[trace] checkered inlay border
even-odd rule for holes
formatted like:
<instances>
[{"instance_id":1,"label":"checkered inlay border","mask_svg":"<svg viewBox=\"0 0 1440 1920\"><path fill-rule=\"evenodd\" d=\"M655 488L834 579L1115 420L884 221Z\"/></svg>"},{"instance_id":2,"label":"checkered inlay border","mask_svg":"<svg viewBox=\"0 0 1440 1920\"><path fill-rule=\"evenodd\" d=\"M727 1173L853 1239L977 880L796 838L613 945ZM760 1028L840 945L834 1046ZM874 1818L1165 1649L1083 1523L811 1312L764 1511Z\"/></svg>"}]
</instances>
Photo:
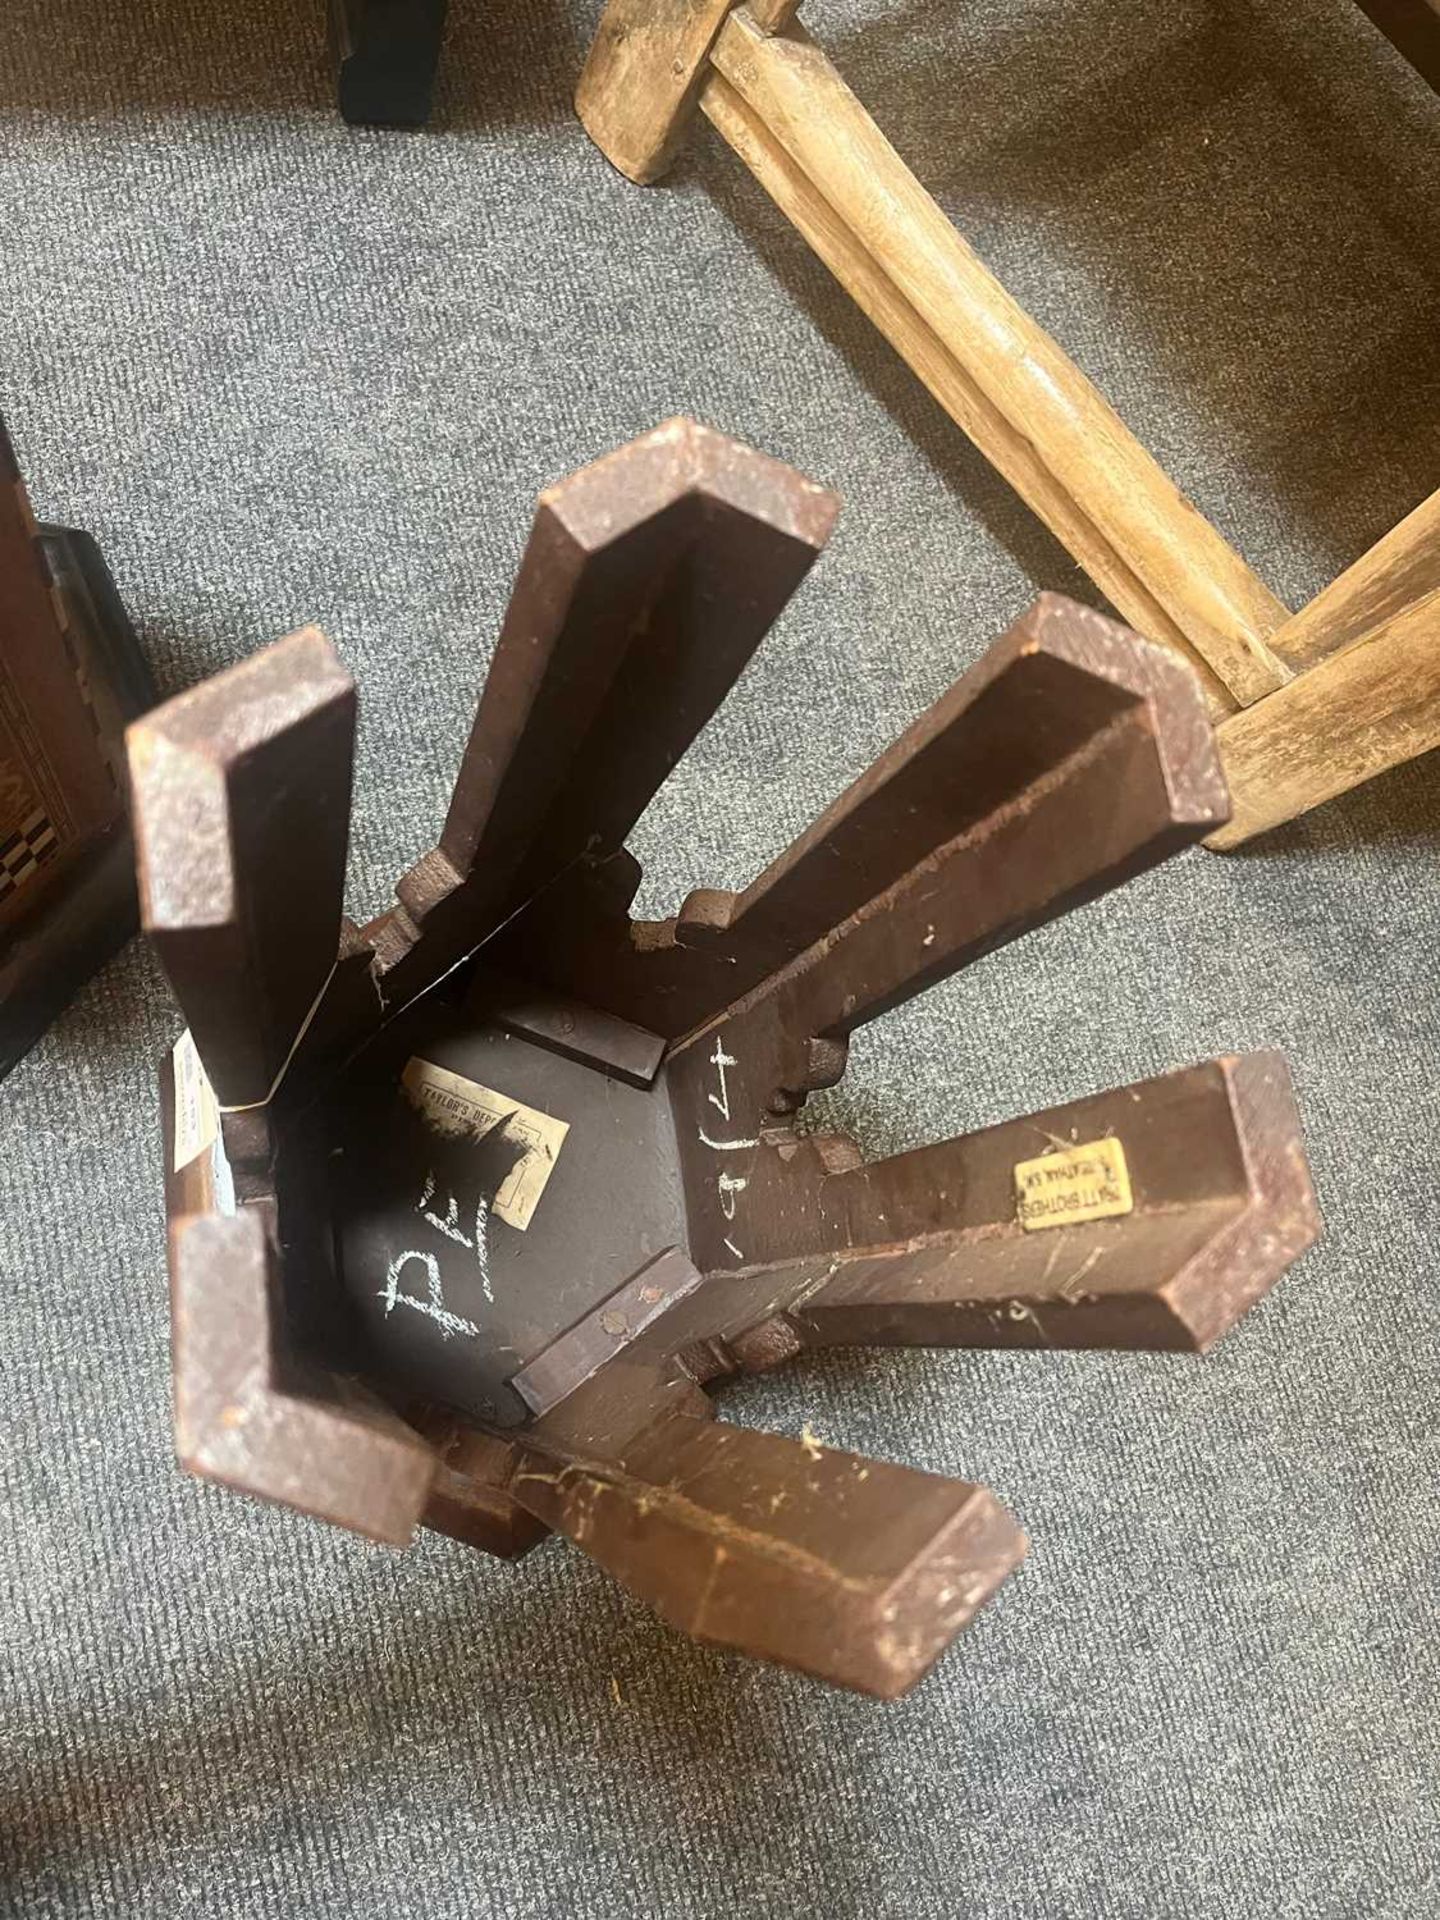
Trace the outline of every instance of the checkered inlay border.
<instances>
[{"instance_id":1,"label":"checkered inlay border","mask_svg":"<svg viewBox=\"0 0 1440 1920\"><path fill-rule=\"evenodd\" d=\"M5 899L31 879L58 848L59 841L50 819L43 809L37 809L22 822L19 828L0 842L0 900Z\"/></svg>"}]
</instances>

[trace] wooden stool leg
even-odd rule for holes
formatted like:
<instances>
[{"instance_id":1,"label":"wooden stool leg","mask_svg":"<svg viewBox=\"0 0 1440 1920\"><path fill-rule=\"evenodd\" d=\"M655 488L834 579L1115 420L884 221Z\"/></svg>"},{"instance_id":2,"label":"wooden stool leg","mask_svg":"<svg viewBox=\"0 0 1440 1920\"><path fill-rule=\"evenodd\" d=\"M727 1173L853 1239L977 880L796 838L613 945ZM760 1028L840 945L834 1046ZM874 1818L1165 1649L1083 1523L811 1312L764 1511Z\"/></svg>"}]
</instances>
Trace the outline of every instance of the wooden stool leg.
<instances>
[{"instance_id":1,"label":"wooden stool leg","mask_svg":"<svg viewBox=\"0 0 1440 1920\"><path fill-rule=\"evenodd\" d=\"M1218 732L1234 801L1233 819L1206 843L1225 851L1440 744L1440 494L1434 493L1271 637L1276 651L1299 671L1290 684L1223 722Z\"/></svg>"},{"instance_id":2,"label":"wooden stool leg","mask_svg":"<svg viewBox=\"0 0 1440 1920\"><path fill-rule=\"evenodd\" d=\"M635 183L647 184L663 176L676 158L704 80L709 50L734 0L609 0L577 88L575 109L588 134L610 162Z\"/></svg>"},{"instance_id":3,"label":"wooden stool leg","mask_svg":"<svg viewBox=\"0 0 1440 1920\"><path fill-rule=\"evenodd\" d=\"M981 1487L825 1448L806 1434L800 1441L717 1423L695 1376L714 1370L702 1339L699 1359L680 1350L713 1322L712 1291L687 1258L672 1248L647 1264L513 1380L535 1419L500 1442L475 1436L460 1508L462 1526L478 1525L477 1545L512 1552L514 1509L567 1536L672 1624L695 1637L789 1664L832 1682L889 1698L910 1687L1024 1555L1025 1539L998 1501ZM445 1530L460 1531L451 1515L440 1515Z\"/></svg>"},{"instance_id":4,"label":"wooden stool leg","mask_svg":"<svg viewBox=\"0 0 1440 1920\"><path fill-rule=\"evenodd\" d=\"M354 124L418 128L428 122L447 11L447 0L330 0L331 39L338 66L338 102L342 117Z\"/></svg>"},{"instance_id":5,"label":"wooden stool leg","mask_svg":"<svg viewBox=\"0 0 1440 1920\"><path fill-rule=\"evenodd\" d=\"M170 1175L181 1210L173 1220L170 1245L176 1445L182 1464L193 1474L318 1517L394 1546L408 1545L425 1509L437 1463L431 1448L375 1395L352 1379L303 1362L287 1337L270 1207L247 1206L227 1217L215 1211L205 1162L193 1162L179 1175ZM173 1140L173 1110L167 1107L167 1139Z\"/></svg>"},{"instance_id":6,"label":"wooden stool leg","mask_svg":"<svg viewBox=\"0 0 1440 1920\"><path fill-rule=\"evenodd\" d=\"M1359 642L1440 592L1440 493L1430 495L1335 580L1273 634L1273 648L1298 673Z\"/></svg>"},{"instance_id":7,"label":"wooden stool leg","mask_svg":"<svg viewBox=\"0 0 1440 1920\"><path fill-rule=\"evenodd\" d=\"M760 32L742 9L729 15L711 50L713 76L700 95L701 108L801 232L980 449L1097 580L1124 618L1149 637L1172 644L1206 672L1216 712L1282 685L1286 675L1265 642L1286 611L1173 484L1072 361L990 275L904 164L821 52L797 25L773 37Z\"/></svg>"},{"instance_id":8,"label":"wooden stool leg","mask_svg":"<svg viewBox=\"0 0 1440 1920\"><path fill-rule=\"evenodd\" d=\"M1140 632L1174 646L1203 674L1213 712L1225 712L1283 684L1289 673L1266 644L1287 610L1178 490L1080 370L990 275L903 163L820 51L797 24L776 33L742 7L728 13L716 0L693 6L672 0L611 0L576 98L582 121L605 153L634 179L649 180L665 169L694 101L954 418Z\"/></svg>"},{"instance_id":9,"label":"wooden stool leg","mask_svg":"<svg viewBox=\"0 0 1440 1920\"><path fill-rule=\"evenodd\" d=\"M408 1542L424 1508L436 1463L431 1449L373 1394L308 1356L301 1335L329 1306L328 1235L313 1214L303 1235L295 1222L306 1213L292 1174L290 1243L281 1263L271 1094L324 987L336 955L347 840L355 702L353 685L320 632L308 628L164 704L127 731L142 912L220 1103L248 1110L219 1116L205 1139L177 1117L178 1074L167 1059L161 1076L170 1246L177 1444L183 1463L193 1472L399 1545Z\"/></svg>"},{"instance_id":10,"label":"wooden stool leg","mask_svg":"<svg viewBox=\"0 0 1440 1920\"><path fill-rule=\"evenodd\" d=\"M1232 821L1209 837L1206 844L1221 851L1231 848L1440 745L1440 591L1434 592L1380 623L1354 643L1320 661L1280 691L1224 722L1218 736L1235 803Z\"/></svg>"}]
</instances>

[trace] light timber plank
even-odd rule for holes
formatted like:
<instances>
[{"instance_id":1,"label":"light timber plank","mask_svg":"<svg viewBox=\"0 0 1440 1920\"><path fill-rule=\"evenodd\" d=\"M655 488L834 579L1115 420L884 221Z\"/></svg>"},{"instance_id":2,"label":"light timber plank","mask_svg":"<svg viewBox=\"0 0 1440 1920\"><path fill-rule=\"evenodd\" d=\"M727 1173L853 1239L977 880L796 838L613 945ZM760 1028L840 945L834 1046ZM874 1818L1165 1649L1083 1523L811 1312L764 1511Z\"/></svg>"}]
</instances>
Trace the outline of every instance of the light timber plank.
<instances>
[{"instance_id":1,"label":"light timber plank","mask_svg":"<svg viewBox=\"0 0 1440 1920\"><path fill-rule=\"evenodd\" d=\"M760 31L768 35L781 31L795 19L799 9L799 0L750 0L746 11Z\"/></svg>"},{"instance_id":2,"label":"light timber plank","mask_svg":"<svg viewBox=\"0 0 1440 1920\"><path fill-rule=\"evenodd\" d=\"M1272 647L1292 668L1305 668L1358 641L1375 628L1394 619L1409 606L1440 590L1440 492L1435 492L1272 636Z\"/></svg>"},{"instance_id":3,"label":"light timber plank","mask_svg":"<svg viewBox=\"0 0 1440 1920\"><path fill-rule=\"evenodd\" d=\"M855 238L843 220L729 84L713 73L699 96L702 110L814 251L945 410L1081 565L1130 625L1146 636L1166 643L1185 658L1200 679L1212 718L1234 712L1239 703L1131 568L1039 458L1029 439L996 407Z\"/></svg>"},{"instance_id":4,"label":"light timber plank","mask_svg":"<svg viewBox=\"0 0 1440 1920\"><path fill-rule=\"evenodd\" d=\"M576 112L591 139L618 170L640 185L654 181L669 168L689 122L710 46L733 0L611 0L605 11L578 84L575 100Z\"/></svg>"},{"instance_id":5,"label":"light timber plank","mask_svg":"<svg viewBox=\"0 0 1440 1920\"><path fill-rule=\"evenodd\" d=\"M1003 461L993 429L984 450L1033 508L1054 525L1058 498L1069 497L1077 560L1107 567L1112 581L1101 583L1128 620L1156 639L1171 639L1176 628L1242 705L1284 686L1290 672L1270 650L1267 637L1289 617L1284 607L1172 483L1084 375L992 276L910 172L821 52L798 25L767 37L742 9L726 17L710 51L711 64L752 117L742 130L730 96L707 84L701 106L727 136L744 131L750 151L741 153L767 188L781 177L774 150L780 148L831 212L830 227L849 239L833 246L832 269L866 309L877 304L876 277L885 280L1010 431L1011 456ZM1116 558L1146 593L1147 609L1112 592ZM933 365L934 355L911 328L899 350ZM977 410L973 402L954 418L969 433ZM1079 522L1092 526L1112 558L1100 553ZM1014 458L1014 441L1028 443L1029 460ZM811 228L826 224L811 198ZM1158 629L1154 607L1163 611L1169 632ZM855 269L863 253L876 271ZM755 123L770 139L756 141Z\"/></svg>"},{"instance_id":6,"label":"light timber plank","mask_svg":"<svg viewBox=\"0 0 1440 1920\"><path fill-rule=\"evenodd\" d=\"M1232 820L1205 843L1226 850L1440 744L1440 591L1404 609L1341 652L1330 656L1261 702L1224 722L1218 733L1233 804Z\"/></svg>"}]
</instances>

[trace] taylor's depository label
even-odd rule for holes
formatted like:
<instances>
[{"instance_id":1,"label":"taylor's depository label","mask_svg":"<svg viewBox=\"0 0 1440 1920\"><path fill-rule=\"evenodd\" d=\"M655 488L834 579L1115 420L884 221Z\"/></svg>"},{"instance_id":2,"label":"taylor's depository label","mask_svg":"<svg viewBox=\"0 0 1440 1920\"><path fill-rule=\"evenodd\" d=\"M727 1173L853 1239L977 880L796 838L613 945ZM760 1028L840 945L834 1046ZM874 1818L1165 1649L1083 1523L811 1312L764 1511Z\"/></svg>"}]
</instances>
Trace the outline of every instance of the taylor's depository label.
<instances>
[{"instance_id":1,"label":"taylor's depository label","mask_svg":"<svg viewBox=\"0 0 1440 1920\"><path fill-rule=\"evenodd\" d=\"M479 1139L500 1126L522 1150L519 1160L494 1197L490 1207L495 1216L521 1231L526 1230L550 1177L570 1124L418 1056L410 1058L401 1078L409 1098L429 1124L441 1133Z\"/></svg>"},{"instance_id":2,"label":"taylor's depository label","mask_svg":"<svg viewBox=\"0 0 1440 1920\"><path fill-rule=\"evenodd\" d=\"M1117 1138L1107 1138L1063 1149L1016 1164L1014 1168L1018 1219L1027 1231L1059 1227L1127 1214L1133 1210L1132 1190L1123 1146Z\"/></svg>"}]
</instances>

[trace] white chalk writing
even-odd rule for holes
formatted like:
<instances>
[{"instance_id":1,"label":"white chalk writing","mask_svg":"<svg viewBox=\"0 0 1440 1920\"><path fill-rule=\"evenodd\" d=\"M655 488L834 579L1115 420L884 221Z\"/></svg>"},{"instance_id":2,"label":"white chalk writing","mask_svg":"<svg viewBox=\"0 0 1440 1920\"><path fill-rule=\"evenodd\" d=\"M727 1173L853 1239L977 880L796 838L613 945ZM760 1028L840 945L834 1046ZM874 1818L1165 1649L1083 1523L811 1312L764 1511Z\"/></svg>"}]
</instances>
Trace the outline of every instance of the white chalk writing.
<instances>
[{"instance_id":1,"label":"white chalk writing","mask_svg":"<svg viewBox=\"0 0 1440 1920\"><path fill-rule=\"evenodd\" d=\"M735 1178L722 1172L717 1177L717 1189L720 1195L722 1211L727 1221L734 1222L737 1204L737 1196L747 1188L749 1182L742 1178Z\"/></svg>"},{"instance_id":2,"label":"white chalk writing","mask_svg":"<svg viewBox=\"0 0 1440 1920\"><path fill-rule=\"evenodd\" d=\"M448 1310L444 1304L439 1262L432 1253L413 1250L400 1253L390 1264L384 1288L378 1291L384 1301L387 1318L397 1305L404 1304L432 1319L440 1328L445 1340L460 1332L472 1338L478 1335L479 1329L474 1323ZM422 1299L401 1290L400 1277L406 1265L413 1261L419 1261L426 1271L428 1298Z\"/></svg>"},{"instance_id":3,"label":"white chalk writing","mask_svg":"<svg viewBox=\"0 0 1440 1920\"><path fill-rule=\"evenodd\" d=\"M735 1058L725 1053L722 1043L717 1036L715 1051L711 1058L711 1063L718 1067L719 1093L707 1093L707 1100L721 1112L723 1118L728 1122L731 1117L727 1084L725 1074L726 1067L738 1064Z\"/></svg>"},{"instance_id":4,"label":"white chalk writing","mask_svg":"<svg viewBox=\"0 0 1440 1920\"><path fill-rule=\"evenodd\" d=\"M727 1052L721 1039L717 1036L714 1050L708 1061L716 1070L718 1091L707 1091L706 1100L728 1123L732 1118L729 1086L726 1070L739 1064L738 1059ZM736 1220L739 1196L748 1188L748 1180L722 1171L716 1174L715 1184L722 1214L728 1224ZM697 1125L697 1135L701 1144L713 1152L728 1153L754 1149L759 1143L757 1138L718 1139L711 1136L703 1125ZM745 1257L736 1242L727 1236L722 1243L738 1261Z\"/></svg>"},{"instance_id":5,"label":"white chalk writing","mask_svg":"<svg viewBox=\"0 0 1440 1920\"><path fill-rule=\"evenodd\" d=\"M468 1249L472 1248L472 1241L460 1230L458 1222L458 1204L452 1193L448 1198L448 1206L444 1218L430 1208L430 1202L435 1197L436 1183L433 1171L427 1171L424 1187L416 1208L425 1220L439 1232Z\"/></svg>"}]
</instances>

